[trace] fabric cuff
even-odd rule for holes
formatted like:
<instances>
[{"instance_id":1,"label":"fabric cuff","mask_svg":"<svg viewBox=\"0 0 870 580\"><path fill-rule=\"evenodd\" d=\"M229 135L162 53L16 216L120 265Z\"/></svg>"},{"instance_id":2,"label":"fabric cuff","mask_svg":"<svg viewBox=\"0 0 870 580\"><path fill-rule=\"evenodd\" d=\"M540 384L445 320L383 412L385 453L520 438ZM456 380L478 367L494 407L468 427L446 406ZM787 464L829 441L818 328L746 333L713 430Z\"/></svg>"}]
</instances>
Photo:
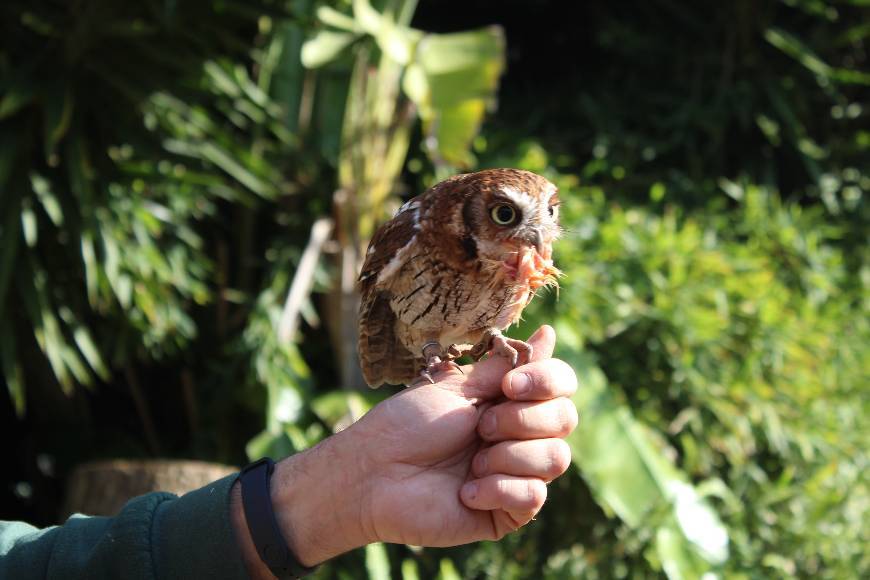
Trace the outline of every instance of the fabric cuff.
<instances>
[{"instance_id":1,"label":"fabric cuff","mask_svg":"<svg viewBox=\"0 0 870 580\"><path fill-rule=\"evenodd\" d=\"M212 580L236 580L248 578L247 571L230 521L230 492L238 475L233 474L173 500L160 503L157 508L151 532L154 562L158 578L208 578Z\"/></svg>"}]
</instances>

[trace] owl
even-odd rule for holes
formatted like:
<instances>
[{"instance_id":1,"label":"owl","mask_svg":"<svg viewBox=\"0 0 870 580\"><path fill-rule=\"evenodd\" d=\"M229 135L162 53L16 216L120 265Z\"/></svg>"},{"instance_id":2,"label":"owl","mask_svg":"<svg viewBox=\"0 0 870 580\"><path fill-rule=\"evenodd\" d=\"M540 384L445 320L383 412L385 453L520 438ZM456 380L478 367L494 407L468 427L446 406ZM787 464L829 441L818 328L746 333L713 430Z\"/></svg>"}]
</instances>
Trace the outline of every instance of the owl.
<instances>
[{"instance_id":1,"label":"owl","mask_svg":"<svg viewBox=\"0 0 870 580\"><path fill-rule=\"evenodd\" d=\"M476 360L488 352L509 357L514 366L531 355L530 344L503 336L501 332L517 320L539 287L556 284L559 273L552 263L552 244L559 234L557 188L545 178L527 171L512 169L490 169L449 178L404 204L391 219L379 228L369 244L359 279L361 298L358 348L364 379L373 388L385 383L408 384L420 377L433 383L432 374L454 364L453 360L467 353Z\"/></svg>"}]
</instances>

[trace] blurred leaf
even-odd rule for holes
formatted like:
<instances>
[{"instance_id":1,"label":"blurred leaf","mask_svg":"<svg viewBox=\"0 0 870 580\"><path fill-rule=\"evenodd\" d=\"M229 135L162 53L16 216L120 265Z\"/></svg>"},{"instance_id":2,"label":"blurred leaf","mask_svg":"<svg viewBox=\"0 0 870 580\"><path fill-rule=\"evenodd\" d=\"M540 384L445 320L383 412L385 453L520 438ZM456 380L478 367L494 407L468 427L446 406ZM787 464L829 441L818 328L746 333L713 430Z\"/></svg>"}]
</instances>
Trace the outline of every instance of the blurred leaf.
<instances>
[{"instance_id":1,"label":"blurred leaf","mask_svg":"<svg viewBox=\"0 0 870 580\"><path fill-rule=\"evenodd\" d=\"M316 11L316 15L319 20L325 24L337 28L350 32L359 33L363 31L354 18L338 11L331 7L323 5L318 7Z\"/></svg>"},{"instance_id":2,"label":"blurred leaf","mask_svg":"<svg viewBox=\"0 0 870 580\"><path fill-rule=\"evenodd\" d=\"M409 558L407 558L402 561L401 570L402 576L402 580L419 580L420 576L418 567L416 561Z\"/></svg>"},{"instance_id":3,"label":"blurred leaf","mask_svg":"<svg viewBox=\"0 0 870 580\"><path fill-rule=\"evenodd\" d=\"M26 407L26 397L24 389L23 375L18 360L15 345L15 340L12 329L8 327L0 331L0 365L3 371L3 377L17 416L23 417Z\"/></svg>"},{"instance_id":4,"label":"blurred leaf","mask_svg":"<svg viewBox=\"0 0 870 580\"><path fill-rule=\"evenodd\" d=\"M33 285L33 280L24 280L19 277L17 281L20 285L19 291L33 330L34 337L47 359L52 370L65 394L70 394L74 386L74 380L65 361L64 347L62 343L58 325L53 315L42 302L39 288Z\"/></svg>"},{"instance_id":5,"label":"blurred leaf","mask_svg":"<svg viewBox=\"0 0 870 580\"><path fill-rule=\"evenodd\" d=\"M319 68L332 61L346 48L359 37L357 34L345 32L335 32L326 30L322 30L316 34L313 38L305 42L302 48L301 58L303 65L309 68Z\"/></svg>"},{"instance_id":6,"label":"blurred leaf","mask_svg":"<svg viewBox=\"0 0 870 580\"><path fill-rule=\"evenodd\" d=\"M434 144L436 155L451 164L465 166L470 163L469 150L472 140L478 131L488 104L494 100L499 78L504 68L504 39L502 30L496 26L474 31L448 34L427 34L419 42L414 60L404 77L403 88L408 97L418 106L425 130Z\"/></svg>"},{"instance_id":7,"label":"blurred leaf","mask_svg":"<svg viewBox=\"0 0 870 580\"><path fill-rule=\"evenodd\" d=\"M673 526L666 525L661 527L657 530L655 539L656 549L665 573L670 580L690 580L702 578L708 573L708 567L693 554L686 546L685 539L680 532Z\"/></svg>"},{"instance_id":8,"label":"blurred leaf","mask_svg":"<svg viewBox=\"0 0 870 580\"><path fill-rule=\"evenodd\" d=\"M73 111L73 97L69 89L49 92L45 104L45 118L44 131L45 155L48 160L59 141L65 136L70 127Z\"/></svg>"},{"instance_id":9,"label":"blurred leaf","mask_svg":"<svg viewBox=\"0 0 870 580\"><path fill-rule=\"evenodd\" d=\"M452 560L445 558L441 558L439 567L438 580L461 580L462 576L458 572Z\"/></svg>"},{"instance_id":10,"label":"blurred leaf","mask_svg":"<svg viewBox=\"0 0 870 580\"><path fill-rule=\"evenodd\" d=\"M371 35L377 37L382 28L382 16L371 5L368 0L352 0L353 14L355 20L361 28Z\"/></svg>"},{"instance_id":11,"label":"blurred leaf","mask_svg":"<svg viewBox=\"0 0 870 580\"><path fill-rule=\"evenodd\" d=\"M778 28L768 28L765 32L765 38L769 43L796 60L813 73L836 82L852 84L870 85L870 74L862 71L831 67L820 58L796 37Z\"/></svg>"},{"instance_id":12,"label":"blurred leaf","mask_svg":"<svg viewBox=\"0 0 870 580\"><path fill-rule=\"evenodd\" d=\"M30 104L34 99L36 92L32 84L28 81L19 78L18 80L5 88L3 96L0 99L0 120L9 117L17 112L22 108Z\"/></svg>"},{"instance_id":13,"label":"blurred leaf","mask_svg":"<svg viewBox=\"0 0 870 580\"><path fill-rule=\"evenodd\" d=\"M76 318L70 309L64 306L59 309L59 313L62 319L72 333L74 341L90 367L103 381L108 381L110 377L110 373L103 360L89 332ZM90 381L86 380L85 385Z\"/></svg>"},{"instance_id":14,"label":"blurred leaf","mask_svg":"<svg viewBox=\"0 0 870 580\"><path fill-rule=\"evenodd\" d=\"M36 246L38 239L38 229L36 216L29 202L29 199L26 199L21 209L21 221L23 236L28 247L33 248Z\"/></svg>"},{"instance_id":15,"label":"blurred leaf","mask_svg":"<svg viewBox=\"0 0 870 580\"><path fill-rule=\"evenodd\" d=\"M461 167L470 166L473 160L469 150L472 141L479 131L485 112L485 104L482 100L476 99L441 109L439 114L434 134L439 154L449 163Z\"/></svg>"},{"instance_id":16,"label":"blurred leaf","mask_svg":"<svg viewBox=\"0 0 870 580\"><path fill-rule=\"evenodd\" d=\"M670 463L656 447L649 431L635 420L627 407L617 404L606 388L606 382L601 372L581 353L562 350L562 357L570 363L584 381L574 398L583 419L580 426L567 439L580 472L603 502L631 527L654 526L660 529L662 558L670 578L696 578L696 563L679 555L684 548L674 546L688 541L685 545L710 564L722 564L728 557L728 535L718 517L687 482L687 478ZM650 519L657 508L668 504L670 512L662 523ZM679 535L663 530L670 525Z\"/></svg>"},{"instance_id":17,"label":"blurred leaf","mask_svg":"<svg viewBox=\"0 0 870 580\"><path fill-rule=\"evenodd\" d=\"M246 454L249 461L254 461L264 457L277 458L281 458L289 456L297 451L287 434L284 431L272 432L265 430L257 435L248 442L245 448Z\"/></svg>"},{"instance_id":18,"label":"blurred leaf","mask_svg":"<svg viewBox=\"0 0 870 580\"><path fill-rule=\"evenodd\" d=\"M37 174L31 174L31 183L33 190L46 213L49 217L54 225L59 228L63 226L63 212L57 199L50 189L50 184L48 180Z\"/></svg>"},{"instance_id":19,"label":"blurred leaf","mask_svg":"<svg viewBox=\"0 0 870 580\"><path fill-rule=\"evenodd\" d=\"M370 543L365 546L365 560L368 577L373 580L390 580L390 564L386 549L383 543Z\"/></svg>"},{"instance_id":20,"label":"blurred leaf","mask_svg":"<svg viewBox=\"0 0 870 580\"><path fill-rule=\"evenodd\" d=\"M358 418L365 414L374 406L387 397L386 393L339 390L326 393L312 400L310 404L313 411L324 423L333 428L343 419L349 417Z\"/></svg>"},{"instance_id":21,"label":"blurred leaf","mask_svg":"<svg viewBox=\"0 0 870 580\"><path fill-rule=\"evenodd\" d=\"M491 100L504 66L505 39L502 29L496 25L471 31L445 34L428 34L420 41L415 59L427 83L425 89L408 91L411 98L420 105L437 109L459 104L469 99Z\"/></svg>"}]
</instances>

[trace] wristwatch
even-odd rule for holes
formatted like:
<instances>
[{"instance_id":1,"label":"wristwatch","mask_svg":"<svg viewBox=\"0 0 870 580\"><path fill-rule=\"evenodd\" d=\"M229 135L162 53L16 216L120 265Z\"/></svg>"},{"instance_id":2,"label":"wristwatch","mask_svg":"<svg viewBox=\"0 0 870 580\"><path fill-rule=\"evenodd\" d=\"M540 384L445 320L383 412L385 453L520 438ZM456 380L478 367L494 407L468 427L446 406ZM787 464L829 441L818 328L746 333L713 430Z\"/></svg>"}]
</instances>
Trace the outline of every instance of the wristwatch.
<instances>
[{"instance_id":1,"label":"wristwatch","mask_svg":"<svg viewBox=\"0 0 870 580\"><path fill-rule=\"evenodd\" d=\"M301 564L288 546L282 534L274 513L270 490L270 481L275 465L274 461L266 456L248 465L240 473L237 480L240 482L243 507L248 527L256 549L261 559L279 580L290 580L303 577L314 571L316 567L306 567Z\"/></svg>"}]
</instances>

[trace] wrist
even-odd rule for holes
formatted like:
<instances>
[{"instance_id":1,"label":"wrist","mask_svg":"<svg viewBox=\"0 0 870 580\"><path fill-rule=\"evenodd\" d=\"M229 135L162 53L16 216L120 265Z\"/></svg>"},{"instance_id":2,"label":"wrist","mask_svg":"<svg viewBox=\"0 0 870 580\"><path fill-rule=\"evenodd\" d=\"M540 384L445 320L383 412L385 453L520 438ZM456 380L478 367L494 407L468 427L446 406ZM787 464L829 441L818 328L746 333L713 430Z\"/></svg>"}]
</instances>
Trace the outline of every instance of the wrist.
<instances>
[{"instance_id":1,"label":"wrist","mask_svg":"<svg viewBox=\"0 0 870 580\"><path fill-rule=\"evenodd\" d=\"M356 454L352 452L353 439L340 433L326 439L316 446L286 459L277 464L272 477L272 499L277 520L289 547L304 566L313 566L352 549L362 546L370 541L360 517L363 503L363 483Z\"/></svg>"},{"instance_id":2,"label":"wrist","mask_svg":"<svg viewBox=\"0 0 870 580\"><path fill-rule=\"evenodd\" d=\"M303 566L313 566L347 551L374 541L361 515L368 512L362 465L362 454L355 449L354 438L342 432L323 441L315 447L287 458L276 464L270 483L272 506L282 534L290 549ZM271 578L268 568L259 558L248 530L241 498L240 484L236 482L231 495L231 518L242 553L252 578Z\"/></svg>"}]
</instances>

